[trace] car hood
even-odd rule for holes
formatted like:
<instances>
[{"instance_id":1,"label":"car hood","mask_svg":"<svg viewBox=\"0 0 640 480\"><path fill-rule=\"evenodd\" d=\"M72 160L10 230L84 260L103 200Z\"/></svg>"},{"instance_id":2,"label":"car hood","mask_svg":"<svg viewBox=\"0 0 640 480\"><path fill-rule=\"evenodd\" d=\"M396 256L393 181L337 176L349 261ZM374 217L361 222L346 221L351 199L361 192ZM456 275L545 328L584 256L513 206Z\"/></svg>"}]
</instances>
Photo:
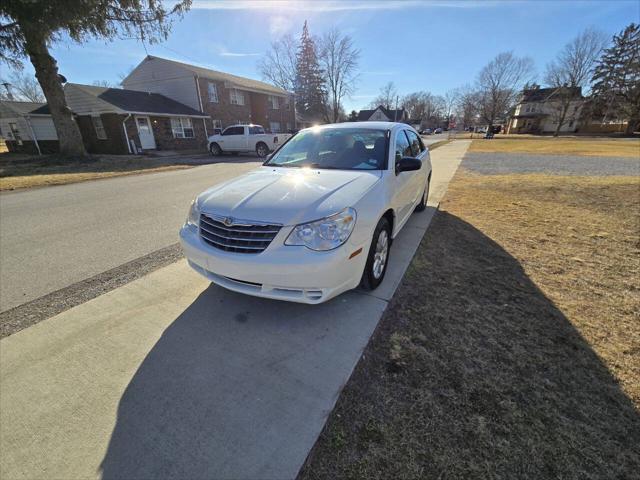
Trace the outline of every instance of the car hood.
<instances>
[{"instance_id":1,"label":"car hood","mask_svg":"<svg viewBox=\"0 0 640 480\"><path fill-rule=\"evenodd\" d=\"M381 171L323 170L303 168L263 167L203 192L198 198L198 205L202 212L233 217L237 219L270 222L286 225L293 225L310 221L329 216L355 204L381 177Z\"/></svg>"}]
</instances>

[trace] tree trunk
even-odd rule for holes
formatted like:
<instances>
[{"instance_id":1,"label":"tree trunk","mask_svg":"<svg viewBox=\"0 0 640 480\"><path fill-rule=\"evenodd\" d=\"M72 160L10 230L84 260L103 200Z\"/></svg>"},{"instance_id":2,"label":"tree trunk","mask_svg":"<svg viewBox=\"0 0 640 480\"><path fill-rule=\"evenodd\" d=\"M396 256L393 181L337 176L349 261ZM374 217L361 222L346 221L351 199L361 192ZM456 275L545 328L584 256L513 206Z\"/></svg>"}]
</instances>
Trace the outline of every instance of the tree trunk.
<instances>
[{"instance_id":1,"label":"tree trunk","mask_svg":"<svg viewBox=\"0 0 640 480\"><path fill-rule=\"evenodd\" d=\"M69 156L85 156L86 152L80 131L71 111L67 106L63 88L58 73L57 63L49 53L44 36L38 32L25 28L21 28L25 38L26 50L34 67L36 76L42 89L48 104L59 141L60 153Z\"/></svg>"},{"instance_id":2,"label":"tree trunk","mask_svg":"<svg viewBox=\"0 0 640 480\"><path fill-rule=\"evenodd\" d=\"M561 128L565 121L566 117L570 104L570 101L569 103L563 104L561 108L561 111L557 126L553 136L556 137L558 136Z\"/></svg>"}]
</instances>

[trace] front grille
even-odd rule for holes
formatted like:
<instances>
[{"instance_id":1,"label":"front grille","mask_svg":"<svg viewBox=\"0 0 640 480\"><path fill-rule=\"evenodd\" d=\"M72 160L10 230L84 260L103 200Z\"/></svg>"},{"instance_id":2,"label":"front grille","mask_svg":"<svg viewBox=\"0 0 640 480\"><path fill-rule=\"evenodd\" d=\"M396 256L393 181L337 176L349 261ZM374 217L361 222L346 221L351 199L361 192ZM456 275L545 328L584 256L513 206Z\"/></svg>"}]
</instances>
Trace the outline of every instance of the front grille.
<instances>
[{"instance_id":1,"label":"front grille","mask_svg":"<svg viewBox=\"0 0 640 480\"><path fill-rule=\"evenodd\" d=\"M224 217L218 217L213 215L201 214L200 219L200 234L202 239L208 244L218 249L230 252L256 254L265 250L280 230L281 225L273 225L247 221L236 221L230 225L225 225L224 221Z\"/></svg>"}]
</instances>

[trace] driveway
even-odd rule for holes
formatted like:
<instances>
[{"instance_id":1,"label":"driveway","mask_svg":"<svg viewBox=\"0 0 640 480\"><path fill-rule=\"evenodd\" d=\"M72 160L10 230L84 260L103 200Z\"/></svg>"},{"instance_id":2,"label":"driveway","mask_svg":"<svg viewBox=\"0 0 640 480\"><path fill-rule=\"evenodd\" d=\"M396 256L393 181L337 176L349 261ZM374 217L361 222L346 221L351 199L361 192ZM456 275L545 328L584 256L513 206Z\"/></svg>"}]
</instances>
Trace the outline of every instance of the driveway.
<instances>
[{"instance_id":1,"label":"driveway","mask_svg":"<svg viewBox=\"0 0 640 480\"><path fill-rule=\"evenodd\" d=\"M291 304L243 296L209 284L182 260L1 340L0 345L0 478L294 478L307 456L413 256L443 194L470 142L461 141L442 147L433 153L433 187L427 211L415 214L394 243L386 279L375 292L351 291L319 306Z\"/></svg>"}]
</instances>

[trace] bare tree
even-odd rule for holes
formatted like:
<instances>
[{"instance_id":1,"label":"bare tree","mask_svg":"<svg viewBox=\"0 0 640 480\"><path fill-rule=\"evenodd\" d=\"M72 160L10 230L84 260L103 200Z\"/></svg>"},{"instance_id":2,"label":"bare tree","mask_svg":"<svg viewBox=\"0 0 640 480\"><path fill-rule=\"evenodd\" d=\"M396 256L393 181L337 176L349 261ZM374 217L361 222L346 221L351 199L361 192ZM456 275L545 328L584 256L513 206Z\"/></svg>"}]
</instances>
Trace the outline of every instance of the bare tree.
<instances>
[{"instance_id":1,"label":"bare tree","mask_svg":"<svg viewBox=\"0 0 640 480\"><path fill-rule=\"evenodd\" d=\"M341 111L343 98L350 96L354 91L357 80L357 70L360 52L354 45L350 36L341 34L338 29L332 29L322 36L319 43L319 57L320 65L326 77L326 85L328 105L327 111L331 113L330 121L337 122Z\"/></svg>"},{"instance_id":2,"label":"bare tree","mask_svg":"<svg viewBox=\"0 0 640 480\"><path fill-rule=\"evenodd\" d=\"M593 28L588 28L566 45L558 54L556 58L547 65L545 77L546 83L554 89L549 99L552 106L552 117L557 125L553 136L558 135L564 124L571 120L575 120L572 115L568 116L571 105L581 94L580 90L588 84L600 54L607 44L608 39L606 34Z\"/></svg>"},{"instance_id":3,"label":"bare tree","mask_svg":"<svg viewBox=\"0 0 640 480\"><path fill-rule=\"evenodd\" d=\"M512 106L522 86L533 77L533 61L527 57L517 57L511 52L504 52L499 54L480 71L476 82L478 97L478 107L479 113L488 126L488 132L492 129L496 119L507 115L508 111Z\"/></svg>"},{"instance_id":4,"label":"bare tree","mask_svg":"<svg viewBox=\"0 0 640 480\"><path fill-rule=\"evenodd\" d=\"M468 127L477 127L477 119L479 115L479 96L477 91L473 89L470 85L462 86L458 91L458 97L456 105L457 114L462 120L463 126Z\"/></svg>"},{"instance_id":5,"label":"bare tree","mask_svg":"<svg viewBox=\"0 0 640 480\"><path fill-rule=\"evenodd\" d=\"M370 108L375 108L381 105L382 106L387 109L391 109L395 107L398 99L398 92L394 83L395 82L390 81L381 88L379 94L370 104Z\"/></svg>"},{"instance_id":6,"label":"bare tree","mask_svg":"<svg viewBox=\"0 0 640 480\"><path fill-rule=\"evenodd\" d=\"M263 79L289 92L293 92L295 88L296 77L297 53L299 47L298 43L292 35L288 34L283 36L279 39L271 43L270 49L266 53L264 57L259 61L258 66Z\"/></svg>"},{"instance_id":7,"label":"bare tree","mask_svg":"<svg viewBox=\"0 0 640 480\"><path fill-rule=\"evenodd\" d=\"M428 109L428 104L432 95L428 92L421 92L408 93L403 99L402 104L407 112L407 114L410 119L423 121L426 117L426 113Z\"/></svg>"},{"instance_id":8,"label":"bare tree","mask_svg":"<svg viewBox=\"0 0 640 480\"><path fill-rule=\"evenodd\" d=\"M92 83L93 86L96 86L108 88L116 88L116 86L109 81L105 80L94 80Z\"/></svg>"},{"instance_id":9,"label":"bare tree","mask_svg":"<svg viewBox=\"0 0 640 480\"><path fill-rule=\"evenodd\" d=\"M460 93L459 89L453 89L446 92L442 99L443 101L444 119L447 124L451 123L451 118L453 117Z\"/></svg>"},{"instance_id":10,"label":"bare tree","mask_svg":"<svg viewBox=\"0 0 640 480\"><path fill-rule=\"evenodd\" d=\"M8 84L10 90L6 91L0 92L0 98L10 100L9 96L13 97L14 100L23 101L27 101L41 103L45 102L45 98L41 88L35 76L29 75L18 71L14 71L6 78L3 77L0 81L3 84Z\"/></svg>"},{"instance_id":11,"label":"bare tree","mask_svg":"<svg viewBox=\"0 0 640 480\"><path fill-rule=\"evenodd\" d=\"M126 70L121 72L117 74L118 80L118 84L121 85L126 77L128 77L134 69L134 68L135 67L130 65Z\"/></svg>"}]
</instances>

